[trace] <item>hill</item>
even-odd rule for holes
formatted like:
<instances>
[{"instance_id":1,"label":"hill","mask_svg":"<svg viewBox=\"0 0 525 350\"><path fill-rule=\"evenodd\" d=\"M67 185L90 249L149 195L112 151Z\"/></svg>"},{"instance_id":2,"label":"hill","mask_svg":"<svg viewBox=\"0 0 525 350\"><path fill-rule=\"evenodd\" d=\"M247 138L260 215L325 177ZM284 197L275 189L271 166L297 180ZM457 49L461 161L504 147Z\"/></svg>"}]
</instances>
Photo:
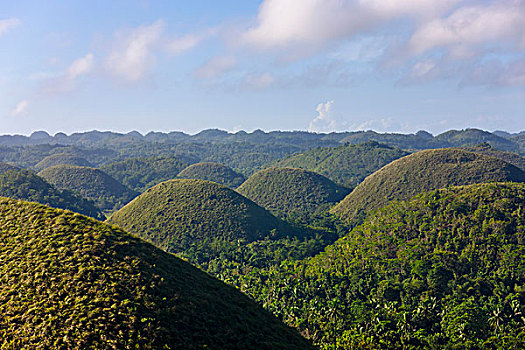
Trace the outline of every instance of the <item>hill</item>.
<instances>
[{"instance_id":1,"label":"hill","mask_svg":"<svg viewBox=\"0 0 525 350\"><path fill-rule=\"evenodd\" d=\"M207 180L222 184L231 188L236 188L242 184L245 180L244 176L234 171L230 168L221 164L209 162L203 162L190 165L178 174L178 178Z\"/></svg>"},{"instance_id":2,"label":"hill","mask_svg":"<svg viewBox=\"0 0 525 350\"><path fill-rule=\"evenodd\" d=\"M98 219L103 219L104 217L98 208L94 206L94 203L81 197L76 195L69 191L62 191L55 188L43 179L30 170L21 169L4 163L0 163L0 196L36 202L56 208L67 209L73 211Z\"/></svg>"},{"instance_id":3,"label":"hill","mask_svg":"<svg viewBox=\"0 0 525 350\"><path fill-rule=\"evenodd\" d=\"M518 151L519 147L518 145L510 140L483 130L469 128L462 130L451 130L436 136L435 140L448 143L452 146L460 147L473 146L485 143L489 144L495 149L507 151Z\"/></svg>"},{"instance_id":4,"label":"hill","mask_svg":"<svg viewBox=\"0 0 525 350\"><path fill-rule=\"evenodd\" d=\"M182 179L177 179L164 182L146 191L110 217L108 222L119 226L169 252L176 253L201 252L204 256L197 257L195 262L201 263L207 260L206 255L212 256L219 255L223 249L222 245L238 244L276 235L275 230L279 231L283 226L282 222L251 201L225 186L204 180Z\"/></svg>"},{"instance_id":5,"label":"hill","mask_svg":"<svg viewBox=\"0 0 525 350\"><path fill-rule=\"evenodd\" d=\"M389 146L372 141L356 145L348 144L336 147L317 148L301 154L297 154L286 158L276 163L276 167L285 167L300 168L316 172L327 177L336 183L349 188L353 188L363 181L365 177L396 159L400 158L409 154L409 153L398 148Z\"/></svg>"},{"instance_id":6,"label":"hill","mask_svg":"<svg viewBox=\"0 0 525 350\"><path fill-rule=\"evenodd\" d=\"M501 151L494 148L487 143L484 143L479 145L468 147L462 148L467 151L483 154L490 156L501 159L519 168L525 172L525 157L524 157L512 152Z\"/></svg>"},{"instance_id":7,"label":"hill","mask_svg":"<svg viewBox=\"0 0 525 350\"><path fill-rule=\"evenodd\" d=\"M39 171L53 166L60 165L68 165L90 167L94 167L91 163L85 159L74 154L68 153L58 153L47 156L35 165L34 168Z\"/></svg>"},{"instance_id":8,"label":"hill","mask_svg":"<svg viewBox=\"0 0 525 350\"><path fill-rule=\"evenodd\" d=\"M421 194L408 201L393 203L372 215L360 226L315 257L296 264L282 264L278 271L253 271L241 284L247 292L287 322L326 348L365 349L517 349L525 347L525 257L523 239L525 232L525 185L514 183L491 183L448 188Z\"/></svg>"},{"instance_id":9,"label":"hill","mask_svg":"<svg viewBox=\"0 0 525 350\"><path fill-rule=\"evenodd\" d=\"M253 349L307 349L312 348L298 333L286 327L244 295L176 257L157 248L118 229L77 214L49 208L40 205L0 198L0 262L0 349L40 348L45 349Z\"/></svg>"},{"instance_id":10,"label":"hill","mask_svg":"<svg viewBox=\"0 0 525 350\"><path fill-rule=\"evenodd\" d=\"M102 170L123 184L136 191L141 192L161 182L175 178L188 164L177 157L171 157L161 156L159 157L144 157L132 158L121 161L110 163L100 168Z\"/></svg>"},{"instance_id":11,"label":"hill","mask_svg":"<svg viewBox=\"0 0 525 350\"><path fill-rule=\"evenodd\" d=\"M514 166L499 159L481 154L469 152L459 149L450 148L448 149L425 150L399 159L387 165L368 177L337 205L333 209L333 213L350 222L361 219L365 213L379 208L394 200L406 200L421 192L451 186L485 182L506 181L525 182L525 172Z\"/></svg>"},{"instance_id":12,"label":"hill","mask_svg":"<svg viewBox=\"0 0 525 350\"><path fill-rule=\"evenodd\" d=\"M326 208L327 204L338 202L348 193L347 189L337 185L322 175L306 170L294 168L268 168L253 175L237 189L238 192L267 209L285 215L292 215L295 213L314 213L317 209Z\"/></svg>"},{"instance_id":13,"label":"hill","mask_svg":"<svg viewBox=\"0 0 525 350\"><path fill-rule=\"evenodd\" d=\"M104 211L112 211L118 209L133 199L138 193L129 189L110 176L98 169L87 167L83 167L64 165L60 165L45 169L37 174L58 188L78 192L84 197L93 200L98 207Z\"/></svg>"}]
</instances>

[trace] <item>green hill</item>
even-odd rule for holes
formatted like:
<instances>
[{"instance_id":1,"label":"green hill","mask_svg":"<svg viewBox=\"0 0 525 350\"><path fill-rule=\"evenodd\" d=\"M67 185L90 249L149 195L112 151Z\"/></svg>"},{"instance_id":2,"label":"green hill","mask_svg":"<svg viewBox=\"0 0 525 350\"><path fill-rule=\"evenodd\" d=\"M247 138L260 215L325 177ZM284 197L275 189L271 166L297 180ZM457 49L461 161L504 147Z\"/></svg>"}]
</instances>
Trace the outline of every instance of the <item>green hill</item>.
<instances>
[{"instance_id":1,"label":"green hill","mask_svg":"<svg viewBox=\"0 0 525 350\"><path fill-rule=\"evenodd\" d=\"M104 217L98 208L94 206L94 203L81 197L76 195L69 191L62 191L55 188L43 179L30 170L21 169L4 163L0 163L0 196L36 202L58 208L67 209L98 219L103 219Z\"/></svg>"},{"instance_id":2,"label":"green hill","mask_svg":"<svg viewBox=\"0 0 525 350\"><path fill-rule=\"evenodd\" d=\"M0 198L0 262L0 348L5 349L251 349L307 349L312 348L298 333L282 324L244 295L176 257L161 250L118 229L74 213L53 209L36 204Z\"/></svg>"},{"instance_id":3,"label":"green hill","mask_svg":"<svg viewBox=\"0 0 525 350\"><path fill-rule=\"evenodd\" d=\"M387 165L368 177L337 205L331 210L338 216L353 223L360 220L365 213L381 207L393 200L406 200L421 192L456 185L462 185L485 182L506 181L525 182L525 172L514 166L496 158L459 149L450 148L446 149L427 150L416 153L397 160Z\"/></svg>"},{"instance_id":4,"label":"green hill","mask_svg":"<svg viewBox=\"0 0 525 350\"><path fill-rule=\"evenodd\" d=\"M138 193L129 189L110 176L98 169L87 167L83 167L64 165L60 165L45 169L37 174L58 188L78 192L84 197L93 200L98 207L104 211L112 211L118 209L133 199Z\"/></svg>"},{"instance_id":5,"label":"green hill","mask_svg":"<svg viewBox=\"0 0 525 350\"><path fill-rule=\"evenodd\" d=\"M108 174L116 179L123 184L136 191L141 192L161 182L175 178L188 164L177 157L162 157L145 157L133 158L104 165L101 169Z\"/></svg>"},{"instance_id":6,"label":"green hill","mask_svg":"<svg viewBox=\"0 0 525 350\"><path fill-rule=\"evenodd\" d=\"M468 147L462 148L467 151L483 154L490 156L501 159L519 168L525 172L525 157L524 157L512 152L501 151L494 148L487 143L484 143L479 145Z\"/></svg>"},{"instance_id":7,"label":"green hill","mask_svg":"<svg viewBox=\"0 0 525 350\"><path fill-rule=\"evenodd\" d=\"M296 213L314 213L317 209L325 208L328 204L340 201L348 192L348 190L335 184L327 178L319 174L307 170L292 168L268 168L253 175L237 189L238 192L267 209L278 213L288 215Z\"/></svg>"},{"instance_id":8,"label":"green hill","mask_svg":"<svg viewBox=\"0 0 525 350\"><path fill-rule=\"evenodd\" d=\"M59 154L54 154L47 156L35 165L34 168L39 171L53 166L60 165L69 165L89 167L94 167L91 163L85 159L74 154L68 153L57 153Z\"/></svg>"},{"instance_id":9,"label":"green hill","mask_svg":"<svg viewBox=\"0 0 525 350\"><path fill-rule=\"evenodd\" d=\"M396 202L378 211L350 233L317 256L297 264L282 264L280 269L266 272L254 271L242 282L246 291L273 312L327 349L521 349L525 347L525 224L525 185L514 183L491 183L448 188L421 194L406 202Z\"/></svg>"},{"instance_id":10,"label":"green hill","mask_svg":"<svg viewBox=\"0 0 525 350\"><path fill-rule=\"evenodd\" d=\"M187 253L191 251L201 252L206 255L213 256L218 255L222 252L223 244L229 245L252 241L275 235L275 230L279 231L283 226L282 222L251 201L225 186L210 181L187 179L177 179L164 182L148 190L111 216L108 222L119 226L169 252L176 253ZM200 263L207 260L206 256L195 258Z\"/></svg>"},{"instance_id":11,"label":"green hill","mask_svg":"<svg viewBox=\"0 0 525 350\"><path fill-rule=\"evenodd\" d=\"M209 162L203 162L190 165L178 174L178 178L207 180L222 184L231 188L236 188L242 184L245 180L244 176L234 171L230 168L221 164Z\"/></svg>"},{"instance_id":12,"label":"green hill","mask_svg":"<svg viewBox=\"0 0 525 350\"><path fill-rule=\"evenodd\" d=\"M336 183L344 186L350 188L354 187L364 180L364 178L385 165L397 159L410 154L396 147L392 147L372 141L356 145L349 144L337 147L331 147L317 148L304 153L291 156L276 163L277 167L287 167L300 168L316 172L327 177Z\"/></svg>"},{"instance_id":13,"label":"green hill","mask_svg":"<svg viewBox=\"0 0 525 350\"><path fill-rule=\"evenodd\" d=\"M468 128L463 130L450 130L441 134L436 136L435 140L448 143L452 146L461 147L474 146L483 143L487 143L496 149L507 151L518 151L519 147L517 144L510 140L489 132L472 128Z\"/></svg>"}]
</instances>

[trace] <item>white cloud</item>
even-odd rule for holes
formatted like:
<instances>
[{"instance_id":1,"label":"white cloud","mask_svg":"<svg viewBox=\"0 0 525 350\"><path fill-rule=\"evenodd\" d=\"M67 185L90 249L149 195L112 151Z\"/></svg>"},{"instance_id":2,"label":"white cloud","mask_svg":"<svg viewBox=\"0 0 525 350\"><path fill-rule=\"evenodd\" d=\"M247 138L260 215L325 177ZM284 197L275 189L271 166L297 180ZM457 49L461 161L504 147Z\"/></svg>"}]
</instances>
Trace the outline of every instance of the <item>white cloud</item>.
<instances>
[{"instance_id":1,"label":"white cloud","mask_svg":"<svg viewBox=\"0 0 525 350\"><path fill-rule=\"evenodd\" d=\"M15 117L18 116L25 114L27 110L29 104L27 100L22 100L24 101L20 101L11 112L11 116Z\"/></svg>"},{"instance_id":2,"label":"white cloud","mask_svg":"<svg viewBox=\"0 0 525 350\"><path fill-rule=\"evenodd\" d=\"M159 41L164 28L164 23L161 19L152 24L140 26L132 30L125 35L120 35L114 49L110 54L105 65L109 71L129 82L135 82L142 78L155 60L153 53L151 52L153 48Z\"/></svg>"},{"instance_id":3,"label":"white cloud","mask_svg":"<svg viewBox=\"0 0 525 350\"><path fill-rule=\"evenodd\" d=\"M71 64L67 70L66 77L69 79L75 79L80 76L86 74L92 70L94 61L94 56L91 52L85 56L76 60Z\"/></svg>"},{"instance_id":4,"label":"white cloud","mask_svg":"<svg viewBox=\"0 0 525 350\"><path fill-rule=\"evenodd\" d=\"M19 25L21 22L19 19L15 18L8 18L10 19L6 19L0 20L0 35L2 35L6 33L9 30Z\"/></svg>"},{"instance_id":5,"label":"white cloud","mask_svg":"<svg viewBox=\"0 0 525 350\"><path fill-rule=\"evenodd\" d=\"M236 58L232 56L217 56L212 58L202 65L196 69L194 73L196 77L203 79L214 79L218 77L228 71L232 69L236 66L237 62Z\"/></svg>"},{"instance_id":6,"label":"white cloud","mask_svg":"<svg viewBox=\"0 0 525 350\"><path fill-rule=\"evenodd\" d=\"M525 49L525 3L521 1L505 1L482 6L467 6L461 7L445 18L438 18L422 25L415 31L409 42L409 50L414 55L418 55L430 50L441 48L447 50L451 58L456 59L469 58L483 52L487 45L498 46L510 45L518 49Z\"/></svg>"},{"instance_id":7,"label":"white cloud","mask_svg":"<svg viewBox=\"0 0 525 350\"><path fill-rule=\"evenodd\" d=\"M272 74L268 73L264 73L262 74L252 74L245 77L243 84L245 88L252 90L259 90L267 88L272 86L276 83L276 78Z\"/></svg>"},{"instance_id":8,"label":"white cloud","mask_svg":"<svg viewBox=\"0 0 525 350\"><path fill-rule=\"evenodd\" d=\"M165 40L164 49L169 53L173 55L179 55L194 48L203 41L207 39L212 36L216 35L218 31L217 28L212 28L200 33L193 33L182 36L177 38Z\"/></svg>"},{"instance_id":9,"label":"white cloud","mask_svg":"<svg viewBox=\"0 0 525 350\"><path fill-rule=\"evenodd\" d=\"M310 122L308 129L309 132L331 132L336 130L338 125L334 117L333 107L334 101L330 100L324 103L320 103L316 108L316 112L319 114Z\"/></svg>"}]
</instances>

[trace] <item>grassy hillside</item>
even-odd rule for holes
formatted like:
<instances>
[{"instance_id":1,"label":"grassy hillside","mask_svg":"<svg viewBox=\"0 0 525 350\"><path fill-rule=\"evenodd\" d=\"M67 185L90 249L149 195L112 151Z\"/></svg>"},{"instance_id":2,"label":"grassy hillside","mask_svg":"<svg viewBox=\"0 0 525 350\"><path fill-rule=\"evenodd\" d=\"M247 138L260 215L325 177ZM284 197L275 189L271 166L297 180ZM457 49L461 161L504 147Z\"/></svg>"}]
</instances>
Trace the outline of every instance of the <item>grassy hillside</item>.
<instances>
[{"instance_id":1,"label":"grassy hillside","mask_svg":"<svg viewBox=\"0 0 525 350\"><path fill-rule=\"evenodd\" d=\"M416 153L397 160L387 165L368 177L358 186L333 209L333 213L346 220L352 222L359 221L365 213L381 207L393 200L407 200L416 194L424 191L456 185L463 185L475 183L501 181L508 181L525 182L525 172L514 166L496 158L459 149L447 149L427 150Z\"/></svg>"},{"instance_id":2,"label":"grassy hillside","mask_svg":"<svg viewBox=\"0 0 525 350\"><path fill-rule=\"evenodd\" d=\"M525 207L525 185L514 183L489 183L442 189L421 194L406 202L396 202L378 211L350 233L317 256L294 264L281 264L280 268L267 271L251 270L239 284L247 292L270 310L327 349L520 349L525 347Z\"/></svg>"},{"instance_id":3,"label":"grassy hillside","mask_svg":"<svg viewBox=\"0 0 525 350\"><path fill-rule=\"evenodd\" d=\"M58 153L47 156L35 165L34 168L39 171L53 166L60 165L68 165L90 167L94 167L91 163L85 159L74 154L68 153Z\"/></svg>"},{"instance_id":4,"label":"grassy hillside","mask_svg":"<svg viewBox=\"0 0 525 350\"><path fill-rule=\"evenodd\" d=\"M336 183L351 189L364 180L364 178L385 165L397 159L410 154L398 148L392 147L372 141L357 145L349 144L337 147L333 147L317 148L304 153L291 156L276 163L277 167L287 167L300 168L316 172L327 177Z\"/></svg>"},{"instance_id":5,"label":"grassy hillside","mask_svg":"<svg viewBox=\"0 0 525 350\"><path fill-rule=\"evenodd\" d=\"M496 149L507 151L518 151L519 147L515 142L489 132L472 128L461 130L450 130L435 137L435 140L448 143L452 146L460 147L465 146L474 146L483 143L487 143Z\"/></svg>"},{"instance_id":6,"label":"grassy hillside","mask_svg":"<svg viewBox=\"0 0 525 350\"><path fill-rule=\"evenodd\" d=\"M136 191L141 192L161 182L175 178L188 164L177 157L141 157L137 158L133 158L122 161L111 163L100 168L123 184Z\"/></svg>"},{"instance_id":7,"label":"grassy hillside","mask_svg":"<svg viewBox=\"0 0 525 350\"><path fill-rule=\"evenodd\" d=\"M313 172L295 168L268 168L253 175L237 189L238 192L269 210L286 215L292 215L295 213L313 213L330 203L338 202L348 193L347 189L337 185L325 177Z\"/></svg>"},{"instance_id":8,"label":"grassy hillside","mask_svg":"<svg viewBox=\"0 0 525 350\"><path fill-rule=\"evenodd\" d=\"M98 208L90 201L74 194L69 191L62 191L57 189L31 171L18 168L4 163L0 163L0 196L36 202L58 208L67 209L98 219L103 219L104 217Z\"/></svg>"},{"instance_id":9,"label":"grassy hillside","mask_svg":"<svg viewBox=\"0 0 525 350\"><path fill-rule=\"evenodd\" d=\"M468 151L482 154L498 158L503 160L519 168L525 172L525 157L524 157L512 152L501 151L494 148L487 143L486 143L474 146L462 148L467 151Z\"/></svg>"},{"instance_id":10,"label":"grassy hillside","mask_svg":"<svg viewBox=\"0 0 525 350\"><path fill-rule=\"evenodd\" d=\"M79 215L34 204L0 198L0 262L0 348L5 349L223 349L307 349L311 347L299 334L283 325L242 294L183 261L117 229Z\"/></svg>"},{"instance_id":11,"label":"grassy hillside","mask_svg":"<svg viewBox=\"0 0 525 350\"><path fill-rule=\"evenodd\" d=\"M60 165L45 169L37 174L58 188L77 192L86 198L93 200L98 207L104 211L112 211L118 209L133 199L138 193L129 189L110 176L98 169L87 167L81 167L65 165Z\"/></svg>"},{"instance_id":12,"label":"grassy hillside","mask_svg":"<svg viewBox=\"0 0 525 350\"><path fill-rule=\"evenodd\" d=\"M196 179L212 181L232 188L236 188L244 182L245 180L244 176L234 171L230 168L221 164L209 162L202 163L193 164L181 171L178 175L179 178L190 179Z\"/></svg>"},{"instance_id":13,"label":"grassy hillside","mask_svg":"<svg viewBox=\"0 0 525 350\"><path fill-rule=\"evenodd\" d=\"M275 235L274 230L278 230L283 226L282 222L251 201L225 186L204 180L178 179L164 182L148 190L111 216L108 222L119 226L169 252L190 254L196 252L205 256L198 256L194 259L200 263L207 260L209 256L221 255L223 244L237 244L241 242L248 242Z\"/></svg>"}]
</instances>

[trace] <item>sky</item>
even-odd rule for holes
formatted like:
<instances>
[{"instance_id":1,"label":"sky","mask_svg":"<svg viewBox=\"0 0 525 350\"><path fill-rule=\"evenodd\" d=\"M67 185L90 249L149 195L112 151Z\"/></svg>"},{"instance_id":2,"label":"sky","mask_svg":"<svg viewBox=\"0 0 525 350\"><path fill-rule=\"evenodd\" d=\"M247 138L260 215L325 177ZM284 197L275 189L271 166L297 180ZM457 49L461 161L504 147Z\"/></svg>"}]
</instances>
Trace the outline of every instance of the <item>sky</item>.
<instances>
[{"instance_id":1,"label":"sky","mask_svg":"<svg viewBox=\"0 0 525 350\"><path fill-rule=\"evenodd\" d=\"M195 133L208 128L217 128L233 132L241 130L305 130L316 132L369 130L410 133L423 129L435 134L451 129L476 128L514 132L525 130L525 0L220 0L163 1L129 0L16 0L0 0L0 134L29 134L36 130L68 133L92 130L110 130L119 132L180 131Z\"/></svg>"}]
</instances>

